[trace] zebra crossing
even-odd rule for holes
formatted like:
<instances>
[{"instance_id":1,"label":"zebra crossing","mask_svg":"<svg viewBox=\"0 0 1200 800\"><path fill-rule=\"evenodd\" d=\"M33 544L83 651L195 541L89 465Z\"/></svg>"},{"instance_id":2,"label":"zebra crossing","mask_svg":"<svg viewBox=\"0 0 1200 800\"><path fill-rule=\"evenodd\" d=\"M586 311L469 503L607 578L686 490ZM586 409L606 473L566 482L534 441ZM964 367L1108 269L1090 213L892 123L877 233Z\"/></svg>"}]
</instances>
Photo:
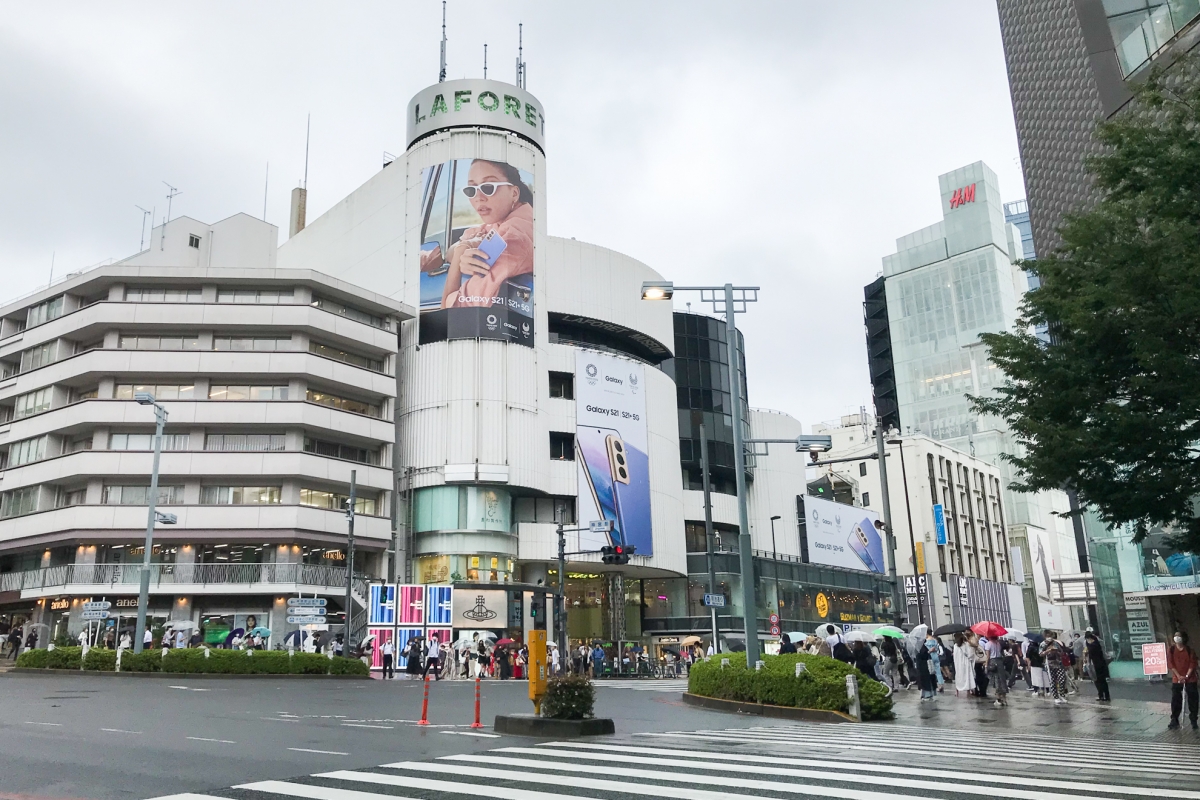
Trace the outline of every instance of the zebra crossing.
<instances>
[{"instance_id":1,"label":"zebra crossing","mask_svg":"<svg viewBox=\"0 0 1200 800\"><path fill-rule=\"evenodd\" d=\"M521 744L430 759L397 761L369 769L341 769L288 780L264 780L240 784L212 794L174 794L154 800L437 800L486 797L507 800L569 800L573 798L633 798L686 796L692 800L760 800L764 798L833 798L847 800L1015 798L1019 800L1130 800L1151 795L1174 800L1200 800L1200 771L1193 766L1200 748L1160 743L1043 737L1029 734L993 739L968 732L900 726L792 725L788 726L640 734L625 741L611 739ZM1008 762L967 763L945 755L950 750L990 747L1017 756L1036 751L1045 767ZM882 742L896 745L909 740L921 742L921 757L875 750ZM820 749L826 743L841 747L837 754ZM1120 764L1121 773L1097 769Z\"/></svg>"},{"instance_id":2,"label":"zebra crossing","mask_svg":"<svg viewBox=\"0 0 1200 800\"><path fill-rule=\"evenodd\" d=\"M688 684L688 679L661 678L663 679L606 679L594 681L593 685L597 688L631 689L636 691L669 692L679 693L687 690Z\"/></svg>"}]
</instances>

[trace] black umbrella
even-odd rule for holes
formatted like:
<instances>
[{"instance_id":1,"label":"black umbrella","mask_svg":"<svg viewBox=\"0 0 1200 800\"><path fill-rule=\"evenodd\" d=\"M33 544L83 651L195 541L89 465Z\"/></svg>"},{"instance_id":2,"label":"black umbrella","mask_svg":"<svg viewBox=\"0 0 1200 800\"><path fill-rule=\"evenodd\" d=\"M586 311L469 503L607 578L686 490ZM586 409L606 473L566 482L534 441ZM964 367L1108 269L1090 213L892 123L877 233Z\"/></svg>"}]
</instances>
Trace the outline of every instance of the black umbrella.
<instances>
[{"instance_id":1,"label":"black umbrella","mask_svg":"<svg viewBox=\"0 0 1200 800\"><path fill-rule=\"evenodd\" d=\"M725 649L730 652L744 652L746 649L746 644L742 641L735 640L726 642Z\"/></svg>"},{"instance_id":2,"label":"black umbrella","mask_svg":"<svg viewBox=\"0 0 1200 800\"><path fill-rule=\"evenodd\" d=\"M1024 634L1024 638L1025 638L1034 644L1040 644L1044 638L1042 634L1039 634L1030 632Z\"/></svg>"},{"instance_id":3,"label":"black umbrella","mask_svg":"<svg viewBox=\"0 0 1200 800\"><path fill-rule=\"evenodd\" d=\"M970 630L968 626L956 623L950 623L938 627L934 632L935 636L951 635L957 633L964 633Z\"/></svg>"}]
</instances>

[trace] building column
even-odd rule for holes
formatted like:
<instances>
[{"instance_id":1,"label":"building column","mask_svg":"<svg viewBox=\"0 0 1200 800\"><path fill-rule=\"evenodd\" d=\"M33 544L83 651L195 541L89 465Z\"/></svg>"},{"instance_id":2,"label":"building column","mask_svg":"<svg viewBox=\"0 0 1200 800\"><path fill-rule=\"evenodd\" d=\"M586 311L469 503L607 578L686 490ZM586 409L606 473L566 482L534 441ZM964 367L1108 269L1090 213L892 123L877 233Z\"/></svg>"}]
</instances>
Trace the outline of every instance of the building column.
<instances>
[{"instance_id":1,"label":"building column","mask_svg":"<svg viewBox=\"0 0 1200 800\"><path fill-rule=\"evenodd\" d=\"M626 637L625 596L624 578L622 573L613 573L608 576L609 589L610 623L610 638L617 644Z\"/></svg>"}]
</instances>

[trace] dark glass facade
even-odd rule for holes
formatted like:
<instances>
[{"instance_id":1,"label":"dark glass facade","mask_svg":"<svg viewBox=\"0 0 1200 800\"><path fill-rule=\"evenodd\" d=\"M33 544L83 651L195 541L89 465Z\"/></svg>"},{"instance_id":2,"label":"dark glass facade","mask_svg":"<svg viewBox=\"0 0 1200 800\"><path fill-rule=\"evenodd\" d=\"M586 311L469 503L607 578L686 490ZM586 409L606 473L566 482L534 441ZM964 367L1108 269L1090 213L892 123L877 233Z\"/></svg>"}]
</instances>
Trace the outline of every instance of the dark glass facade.
<instances>
[{"instance_id":1,"label":"dark glass facade","mask_svg":"<svg viewBox=\"0 0 1200 800\"><path fill-rule=\"evenodd\" d=\"M681 458L685 489L703 490L700 459L701 453L699 427L705 425L712 490L719 493L736 494L735 483L731 396L728 372L728 351L724 321L708 316L677 311L674 315L675 357L663 362L662 369L676 382ZM737 344L743 415L742 422L744 437L749 438L749 408L745 374L744 341L739 330Z\"/></svg>"}]
</instances>

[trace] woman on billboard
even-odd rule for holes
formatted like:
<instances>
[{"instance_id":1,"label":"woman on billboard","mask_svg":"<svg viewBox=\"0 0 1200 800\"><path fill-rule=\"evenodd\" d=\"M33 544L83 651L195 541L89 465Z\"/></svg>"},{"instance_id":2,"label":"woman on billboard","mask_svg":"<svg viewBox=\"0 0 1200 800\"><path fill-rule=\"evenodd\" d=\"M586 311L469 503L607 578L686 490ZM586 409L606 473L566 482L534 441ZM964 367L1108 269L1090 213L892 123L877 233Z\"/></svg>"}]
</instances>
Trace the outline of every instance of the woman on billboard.
<instances>
[{"instance_id":1,"label":"woman on billboard","mask_svg":"<svg viewBox=\"0 0 1200 800\"><path fill-rule=\"evenodd\" d=\"M444 287L441 308L491 306L505 282L517 276L533 273L533 192L521 179L518 169L506 163L475 159L469 168L467 185L461 189L482 221L481 225L468 228L449 250L449 268Z\"/></svg>"}]
</instances>

